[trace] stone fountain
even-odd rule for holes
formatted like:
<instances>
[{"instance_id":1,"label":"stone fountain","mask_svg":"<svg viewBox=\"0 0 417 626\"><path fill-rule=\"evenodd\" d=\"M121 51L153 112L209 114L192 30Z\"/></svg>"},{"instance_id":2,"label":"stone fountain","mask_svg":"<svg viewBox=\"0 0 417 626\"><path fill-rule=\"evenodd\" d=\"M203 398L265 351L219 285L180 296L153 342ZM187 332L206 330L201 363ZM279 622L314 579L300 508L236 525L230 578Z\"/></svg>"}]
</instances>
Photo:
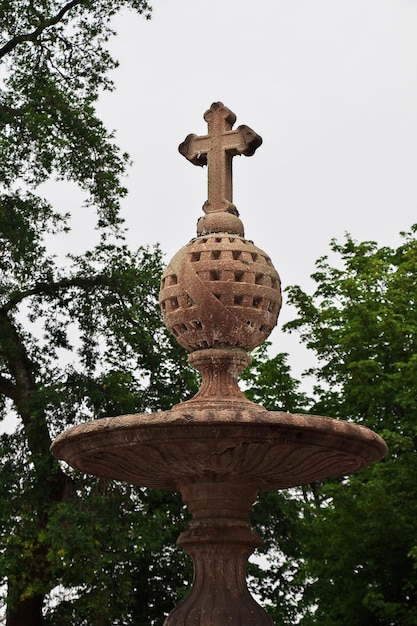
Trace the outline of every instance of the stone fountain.
<instances>
[{"instance_id":1,"label":"stone fountain","mask_svg":"<svg viewBox=\"0 0 417 626\"><path fill-rule=\"evenodd\" d=\"M238 376L252 360L248 353L267 338L276 324L281 304L280 279L268 255L244 237L244 229L232 200L232 157L238 155L251 156L263 141L254 131L243 125L234 130L235 115L219 101L203 115L209 127L206 136L189 135L178 149L193 165L208 165L208 199L203 208L204 216L198 221L196 237L175 255L162 276L160 302L165 324L180 344L190 352L189 361L202 375L201 387L193 398L166 411L95 420L69 429L58 436L52 446L52 453L79 471L144 487L179 491L193 516L188 529L180 535L177 543L191 555L194 566L194 580L189 596L167 616L164 626L272 626L272 620L250 595L246 582L247 558L262 541L248 523L250 508L261 491L283 489L357 472L386 455L386 444L380 437L364 427L330 418L271 411L249 401L239 389Z\"/></svg>"}]
</instances>

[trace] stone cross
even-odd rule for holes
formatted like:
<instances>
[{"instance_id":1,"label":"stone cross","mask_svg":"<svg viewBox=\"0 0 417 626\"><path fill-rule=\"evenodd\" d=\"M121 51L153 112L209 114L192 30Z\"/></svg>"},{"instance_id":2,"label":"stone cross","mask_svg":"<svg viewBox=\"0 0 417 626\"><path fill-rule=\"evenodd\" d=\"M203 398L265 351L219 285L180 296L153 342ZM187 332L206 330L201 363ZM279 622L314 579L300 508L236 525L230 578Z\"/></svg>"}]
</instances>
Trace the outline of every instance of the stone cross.
<instances>
[{"instance_id":1,"label":"stone cross","mask_svg":"<svg viewBox=\"0 0 417 626\"><path fill-rule=\"evenodd\" d=\"M232 202L232 158L237 155L251 156L262 143L262 138L246 125L241 125L237 129L231 130L237 118L234 113L220 102L216 102L211 105L210 109L205 112L204 118L208 125L208 135L199 136L192 134L188 135L183 143L179 147L179 152L195 165L208 166L208 198L203 208L206 213L225 211L236 213L236 209Z\"/></svg>"}]
</instances>

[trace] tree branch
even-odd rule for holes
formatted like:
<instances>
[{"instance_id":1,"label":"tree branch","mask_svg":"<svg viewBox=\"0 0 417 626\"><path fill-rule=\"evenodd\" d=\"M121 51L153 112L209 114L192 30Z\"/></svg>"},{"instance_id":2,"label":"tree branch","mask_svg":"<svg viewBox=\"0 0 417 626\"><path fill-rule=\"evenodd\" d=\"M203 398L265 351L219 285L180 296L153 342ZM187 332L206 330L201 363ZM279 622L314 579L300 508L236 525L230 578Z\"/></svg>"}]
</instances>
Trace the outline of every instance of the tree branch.
<instances>
[{"instance_id":1,"label":"tree branch","mask_svg":"<svg viewBox=\"0 0 417 626\"><path fill-rule=\"evenodd\" d=\"M9 53L16 47L22 43L29 41L34 42L44 30L59 23L62 19L73 7L84 3L86 0L72 0L65 5L64 5L60 11L54 16L41 22L31 33L20 34L15 36L6 43L0 50L0 58L1 58Z\"/></svg>"},{"instance_id":2,"label":"tree branch","mask_svg":"<svg viewBox=\"0 0 417 626\"><path fill-rule=\"evenodd\" d=\"M6 312L0 312L0 330L2 343L1 348L3 358L11 375L14 379L17 393L16 402L26 406L27 399L34 391L36 387L32 364L23 341L12 320L8 317Z\"/></svg>"},{"instance_id":3,"label":"tree branch","mask_svg":"<svg viewBox=\"0 0 417 626\"><path fill-rule=\"evenodd\" d=\"M20 109L15 108L2 104L0 106L0 112L1 112L5 114L10 114L16 117L20 117L22 114L20 110Z\"/></svg>"},{"instance_id":4,"label":"tree branch","mask_svg":"<svg viewBox=\"0 0 417 626\"><path fill-rule=\"evenodd\" d=\"M86 278L88 277L78 278L80 277L66 278L56 282L42 282L38 283L32 287L22 291L15 291L11 293L7 302L2 306L0 306L0 312L6 313L10 311L27 297L39 295L56 296L61 292L74 287L85 289L108 283L110 277L103 275L95 275L97 276Z\"/></svg>"}]
</instances>

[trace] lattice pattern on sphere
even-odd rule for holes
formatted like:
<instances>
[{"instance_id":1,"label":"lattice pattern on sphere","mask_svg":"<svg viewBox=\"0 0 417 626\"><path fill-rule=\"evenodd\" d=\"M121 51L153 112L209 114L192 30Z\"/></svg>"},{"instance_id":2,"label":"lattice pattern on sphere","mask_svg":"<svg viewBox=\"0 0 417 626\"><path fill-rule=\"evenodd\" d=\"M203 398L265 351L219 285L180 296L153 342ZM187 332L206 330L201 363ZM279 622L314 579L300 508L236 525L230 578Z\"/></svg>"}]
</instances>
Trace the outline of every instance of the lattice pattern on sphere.
<instances>
[{"instance_id":1,"label":"lattice pattern on sphere","mask_svg":"<svg viewBox=\"0 0 417 626\"><path fill-rule=\"evenodd\" d=\"M240 237L226 234L217 234L196 238L175 255L162 277L160 301L165 323L168 329L188 351L204 348L230 346L250 350L264 342L276 324L281 304L280 279L269 257L251 242Z\"/></svg>"}]
</instances>

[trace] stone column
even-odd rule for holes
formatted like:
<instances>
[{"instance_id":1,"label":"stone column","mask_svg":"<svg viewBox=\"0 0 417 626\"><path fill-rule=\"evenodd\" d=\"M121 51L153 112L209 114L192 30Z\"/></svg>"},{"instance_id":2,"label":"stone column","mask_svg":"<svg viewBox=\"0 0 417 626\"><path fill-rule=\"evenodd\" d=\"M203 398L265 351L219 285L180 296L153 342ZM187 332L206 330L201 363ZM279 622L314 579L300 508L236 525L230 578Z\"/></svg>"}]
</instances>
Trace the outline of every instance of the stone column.
<instances>
[{"instance_id":1,"label":"stone column","mask_svg":"<svg viewBox=\"0 0 417 626\"><path fill-rule=\"evenodd\" d=\"M272 620L249 593L246 581L246 568L248 558L255 548L261 545L261 538L250 528L248 517L251 505L257 499L257 486L236 481L220 482L213 476L212 479L204 478L197 482L184 483L180 488L183 499L193 516L188 529L179 536L178 544L191 555L194 565L194 579L191 591L184 601L172 611L166 620L164 626L210 626L214 624L240 626L273 626Z\"/></svg>"}]
</instances>

